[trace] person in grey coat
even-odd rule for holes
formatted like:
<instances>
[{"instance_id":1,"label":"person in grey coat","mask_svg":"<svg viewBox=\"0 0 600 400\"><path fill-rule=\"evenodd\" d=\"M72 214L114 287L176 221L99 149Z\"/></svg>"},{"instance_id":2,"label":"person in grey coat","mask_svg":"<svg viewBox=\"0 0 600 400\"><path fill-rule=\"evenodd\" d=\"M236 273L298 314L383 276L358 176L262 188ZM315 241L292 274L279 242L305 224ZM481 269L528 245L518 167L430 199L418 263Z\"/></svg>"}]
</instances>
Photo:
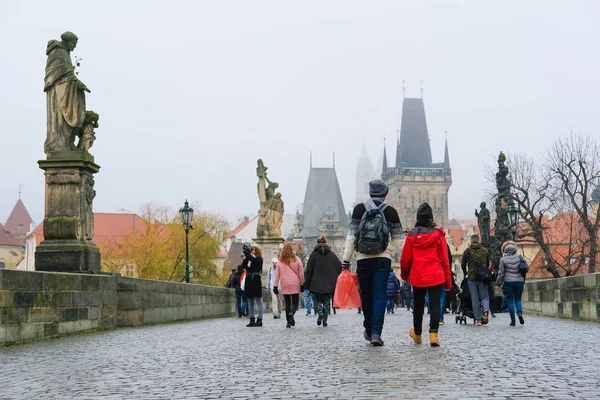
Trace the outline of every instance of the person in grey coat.
<instances>
[{"instance_id":1,"label":"person in grey coat","mask_svg":"<svg viewBox=\"0 0 600 400\"><path fill-rule=\"evenodd\" d=\"M515 326L515 307L520 324L524 324L524 320L522 314L522 295L524 286L525 278L521 272L519 267L522 259L521 255L517 254L517 249L516 244L512 241L506 241L502 247L503 256L500 261L499 266L498 277L496 282L497 286L502 286L503 293L507 300L508 304L511 321L510 326Z\"/></svg>"},{"instance_id":2,"label":"person in grey coat","mask_svg":"<svg viewBox=\"0 0 600 400\"><path fill-rule=\"evenodd\" d=\"M330 305L337 281L338 276L342 270L342 264L337 255L333 252L328 244L326 236L319 236L315 247L309 258L306 269L304 287L313 294L315 305L315 310L318 315L317 325L327 326L327 321L330 310Z\"/></svg>"}]
</instances>

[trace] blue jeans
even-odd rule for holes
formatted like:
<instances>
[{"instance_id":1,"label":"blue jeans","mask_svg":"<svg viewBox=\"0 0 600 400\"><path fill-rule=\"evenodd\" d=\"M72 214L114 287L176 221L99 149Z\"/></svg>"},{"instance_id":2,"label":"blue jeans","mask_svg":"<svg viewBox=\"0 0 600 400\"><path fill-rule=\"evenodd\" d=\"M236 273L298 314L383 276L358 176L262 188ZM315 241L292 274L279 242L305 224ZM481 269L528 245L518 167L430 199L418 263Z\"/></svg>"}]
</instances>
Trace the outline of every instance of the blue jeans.
<instances>
[{"instance_id":1,"label":"blue jeans","mask_svg":"<svg viewBox=\"0 0 600 400\"><path fill-rule=\"evenodd\" d=\"M387 281L391 270L391 260L384 257L373 258L360 260L357 263L357 274L361 291L362 309L364 317L363 325L369 335L381 335L385 317Z\"/></svg>"},{"instance_id":2,"label":"blue jeans","mask_svg":"<svg viewBox=\"0 0 600 400\"><path fill-rule=\"evenodd\" d=\"M303 291L303 297L306 309L307 314L310 314L313 306L313 297L311 292L308 289Z\"/></svg>"},{"instance_id":3,"label":"blue jeans","mask_svg":"<svg viewBox=\"0 0 600 400\"><path fill-rule=\"evenodd\" d=\"M515 305L516 307L517 315L522 315L522 295L524 287L524 282L504 282L503 287L503 293L508 302L508 306L511 320L514 321L515 319Z\"/></svg>"},{"instance_id":4,"label":"blue jeans","mask_svg":"<svg viewBox=\"0 0 600 400\"><path fill-rule=\"evenodd\" d=\"M386 303L387 312L390 312L394 310L395 306L395 297L391 296L387 296Z\"/></svg>"},{"instance_id":5,"label":"blue jeans","mask_svg":"<svg viewBox=\"0 0 600 400\"><path fill-rule=\"evenodd\" d=\"M237 291L235 292L236 296L236 304L238 312L244 313L245 312L247 303L244 298L244 292L242 291Z\"/></svg>"}]
</instances>

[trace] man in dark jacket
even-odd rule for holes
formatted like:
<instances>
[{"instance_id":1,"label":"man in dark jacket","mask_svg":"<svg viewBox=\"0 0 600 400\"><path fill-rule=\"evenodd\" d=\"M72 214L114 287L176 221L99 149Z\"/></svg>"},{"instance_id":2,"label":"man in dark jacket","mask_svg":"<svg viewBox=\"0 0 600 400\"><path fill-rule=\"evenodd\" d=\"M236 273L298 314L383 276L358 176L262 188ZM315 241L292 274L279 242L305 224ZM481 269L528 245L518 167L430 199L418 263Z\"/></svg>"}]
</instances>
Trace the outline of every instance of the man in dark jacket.
<instances>
[{"instance_id":1,"label":"man in dark jacket","mask_svg":"<svg viewBox=\"0 0 600 400\"><path fill-rule=\"evenodd\" d=\"M476 326L480 326L488 323L489 319L490 302L488 288L488 284L484 284L477 275L475 266L481 266L489 269L490 259L488 250L479 243L479 236L475 234L471 236L471 245L463 254L461 266L464 274L468 279L469 292L471 297ZM482 306L484 310L482 317L481 310Z\"/></svg>"},{"instance_id":2,"label":"man in dark jacket","mask_svg":"<svg viewBox=\"0 0 600 400\"><path fill-rule=\"evenodd\" d=\"M385 315L387 281L391 270L391 260L394 252L401 254L404 243L405 236L399 216L396 210L384 202L389 190L387 184L379 178L369 182L369 193L371 198L364 202L356 205L353 210L346 241L343 259L343 268L349 268L351 259L356 252L357 260L357 274L361 291L362 309L364 317L364 338L374 346L383 346L383 341L381 337ZM388 247L375 254L367 251L359 252L355 244L360 246L361 226L361 220L367 212L367 206L373 210L368 213L373 213L375 208L379 208L384 215L388 233Z\"/></svg>"},{"instance_id":3,"label":"man in dark jacket","mask_svg":"<svg viewBox=\"0 0 600 400\"><path fill-rule=\"evenodd\" d=\"M342 268L341 262L335 253L330 249L325 236L320 236L317 240L317 244L314 249L309 258L306 269L304 287L311 292L314 298L315 306L315 310L318 315L317 325L327 326L327 321L330 310L331 299L334 292L338 276L341 272Z\"/></svg>"}]
</instances>

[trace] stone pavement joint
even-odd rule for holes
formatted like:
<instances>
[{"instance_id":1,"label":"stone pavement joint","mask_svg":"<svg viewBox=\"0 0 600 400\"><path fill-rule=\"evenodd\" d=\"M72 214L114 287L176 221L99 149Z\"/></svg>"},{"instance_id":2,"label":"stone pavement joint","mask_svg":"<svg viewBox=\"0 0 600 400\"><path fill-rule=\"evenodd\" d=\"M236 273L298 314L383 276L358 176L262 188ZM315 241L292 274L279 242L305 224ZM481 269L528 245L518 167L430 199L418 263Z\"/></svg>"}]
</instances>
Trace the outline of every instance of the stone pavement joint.
<instances>
[{"instance_id":1,"label":"stone pavement joint","mask_svg":"<svg viewBox=\"0 0 600 400\"><path fill-rule=\"evenodd\" d=\"M285 329L285 320L273 320L271 314L266 314L263 328L246 328L247 319L230 318L120 330L63 338L0 349L3 377L0 393L2 399L72 398L183 399L189 398L212 399L419 399L442 398L481 399L600 398L600 324L527 316L525 326L509 327L508 314L500 314L484 327L454 324L454 315L446 315L446 325L440 327L441 348L431 348L426 334L422 345L415 345L407 334L412 322L412 314L402 309L386 317L383 335L385 347L375 348L363 339L362 317L353 310L341 310L330 318L328 328L317 327L315 315L308 317L299 311L295 328Z\"/></svg>"}]
</instances>

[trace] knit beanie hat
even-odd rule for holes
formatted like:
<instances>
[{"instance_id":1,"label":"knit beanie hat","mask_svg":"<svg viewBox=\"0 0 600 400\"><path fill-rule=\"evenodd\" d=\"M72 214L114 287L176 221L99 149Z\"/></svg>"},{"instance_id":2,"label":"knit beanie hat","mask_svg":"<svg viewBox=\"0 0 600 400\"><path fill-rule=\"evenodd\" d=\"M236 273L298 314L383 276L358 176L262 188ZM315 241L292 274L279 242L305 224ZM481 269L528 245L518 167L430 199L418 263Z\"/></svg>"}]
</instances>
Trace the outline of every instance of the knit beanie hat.
<instances>
[{"instance_id":1,"label":"knit beanie hat","mask_svg":"<svg viewBox=\"0 0 600 400\"><path fill-rule=\"evenodd\" d=\"M317 238L317 244L323 244L327 243L327 239L326 236L322 235Z\"/></svg>"},{"instance_id":2,"label":"knit beanie hat","mask_svg":"<svg viewBox=\"0 0 600 400\"><path fill-rule=\"evenodd\" d=\"M432 209L429 205L429 204L425 202L425 203L421 204L418 209L417 212L417 221L416 225L419 226L429 226L430 224L433 220L433 213Z\"/></svg>"},{"instance_id":3,"label":"knit beanie hat","mask_svg":"<svg viewBox=\"0 0 600 400\"><path fill-rule=\"evenodd\" d=\"M369 193L371 197L376 197L381 198L387 195L388 193L388 187L386 183L382 180L380 179L376 179L369 182Z\"/></svg>"},{"instance_id":4,"label":"knit beanie hat","mask_svg":"<svg viewBox=\"0 0 600 400\"><path fill-rule=\"evenodd\" d=\"M276 264L278 261L278 259L276 258L272 258L272 264Z\"/></svg>"}]
</instances>

